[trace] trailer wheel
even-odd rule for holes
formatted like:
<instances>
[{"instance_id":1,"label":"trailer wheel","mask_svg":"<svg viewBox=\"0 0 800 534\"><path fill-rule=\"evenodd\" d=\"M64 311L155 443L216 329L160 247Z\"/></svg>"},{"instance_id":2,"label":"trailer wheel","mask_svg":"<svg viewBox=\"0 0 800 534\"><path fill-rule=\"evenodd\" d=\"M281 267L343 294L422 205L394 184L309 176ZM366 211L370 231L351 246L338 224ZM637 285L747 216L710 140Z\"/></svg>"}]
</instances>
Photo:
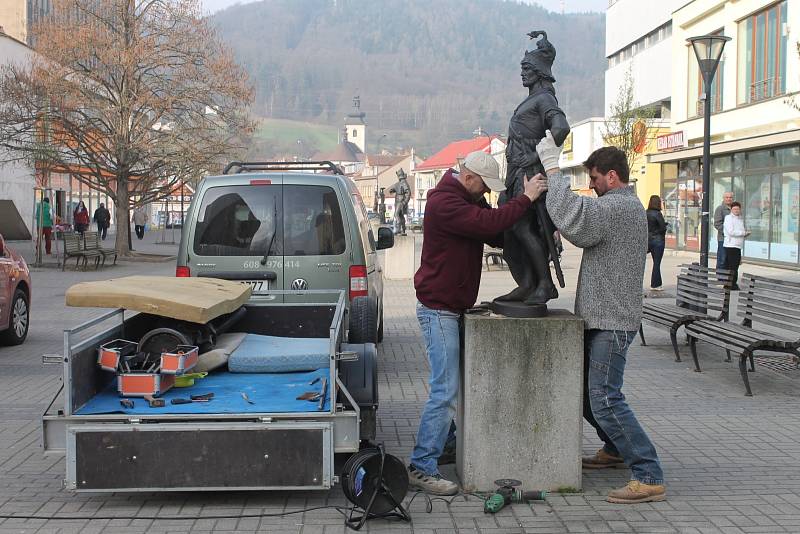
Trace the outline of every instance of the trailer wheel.
<instances>
[{"instance_id":1,"label":"trailer wheel","mask_svg":"<svg viewBox=\"0 0 800 534\"><path fill-rule=\"evenodd\" d=\"M7 345L18 345L24 342L28 334L30 315L28 301L25 292L20 289L16 289L11 304L8 329L0 333L0 344Z\"/></svg>"},{"instance_id":2,"label":"trailer wheel","mask_svg":"<svg viewBox=\"0 0 800 534\"><path fill-rule=\"evenodd\" d=\"M375 301L367 296L353 298L351 303L349 317L349 334L348 339L349 343L377 343L378 334L377 319L377 306Z\"/></svg>"}]
</instances>

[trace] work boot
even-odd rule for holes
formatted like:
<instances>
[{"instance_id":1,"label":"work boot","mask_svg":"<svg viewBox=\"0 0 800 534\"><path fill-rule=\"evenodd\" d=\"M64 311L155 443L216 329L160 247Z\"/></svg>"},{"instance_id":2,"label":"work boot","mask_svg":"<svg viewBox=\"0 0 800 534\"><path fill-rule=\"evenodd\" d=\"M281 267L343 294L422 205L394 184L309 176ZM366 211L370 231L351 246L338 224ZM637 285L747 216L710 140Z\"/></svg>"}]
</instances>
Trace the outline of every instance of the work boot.
<instances>
[{"instance_id":1,"label":"work boot","mask_svg":"<svg viewBox=\"0 0 800 534\"><path fill-rule=\"evenodd\" d=\"M607 501L611 503L624 504L631 504L649 502L657 502L666 500L666 489L664 485L657 485L645 484L635 480L631 480L627 485L622 488L613 490L608 494Z\"/></svg>"},{"instance_id":2,"label":"work boot","mask_svg":"<svg viewBox=\"0 0 800 534\"><path fill-rule=\"evenodd\" d=\"M408 465L409 485L412 488L429 494L447 496L458 494L458 485L443 478L440 474L432 475L427 475L417 469L413 465Z\"/></svg>"},{"instance_id":3,"label":"work boot","mask_svg":"<svg viewBox=\"0 0 800 534\"><path fill-rule=\"evenodd\" d=\"M596 452L594 456L582 458L582 467L588 469L617 468L627 468L623 458L609 454L603 449L601 449Z\"/></svg>"}]
</instances>

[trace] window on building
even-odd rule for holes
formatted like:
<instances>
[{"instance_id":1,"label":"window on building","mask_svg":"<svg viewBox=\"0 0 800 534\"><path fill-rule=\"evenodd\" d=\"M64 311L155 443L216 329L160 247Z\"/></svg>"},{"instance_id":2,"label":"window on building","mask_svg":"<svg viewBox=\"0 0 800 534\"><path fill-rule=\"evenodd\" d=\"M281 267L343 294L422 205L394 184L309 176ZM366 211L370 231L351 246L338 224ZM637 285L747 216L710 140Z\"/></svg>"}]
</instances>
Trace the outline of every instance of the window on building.
<instances>
[{"instance_id":1,"label":"window on building","mask_svg":"<svg viewBox=\"0 0 800 534\"><path fill-rule=\"evenodd\" d=\"M355 138L357 137L357 130L354 129L352 132L352 137Z\"/></svg>"},{"instance_id":2,"label":"window on building","mask_svg":"<svg viewBox=\"0 0 800 534\"><path fill-rule=\"evenodd\" d=\"M783 0L762 11L753 14L739 22L738 77L738 104L745 104L775 97L785 93L786 81L787 35L786 27L787 15L787 1Z\"/></svg>"},{"instance_id":3,"label":"window on building","mask_svg":"<svg viewBox=\"0 0 800 534\"><path fill-rule=\"evenodd\" d=\"M690 69L689 74L689 102L688 117L702 117L704 113L704 109L705 101L703 100L705 87L702 75L700 71L695 52L692 46L688 46L689 60ZM711 110L712 114L722 111L723 107L724 63L724 53L715 72L710 93L711 101ZM722 30L712 33L715 35L723 35Z\"/></svg>"}]
</instances>

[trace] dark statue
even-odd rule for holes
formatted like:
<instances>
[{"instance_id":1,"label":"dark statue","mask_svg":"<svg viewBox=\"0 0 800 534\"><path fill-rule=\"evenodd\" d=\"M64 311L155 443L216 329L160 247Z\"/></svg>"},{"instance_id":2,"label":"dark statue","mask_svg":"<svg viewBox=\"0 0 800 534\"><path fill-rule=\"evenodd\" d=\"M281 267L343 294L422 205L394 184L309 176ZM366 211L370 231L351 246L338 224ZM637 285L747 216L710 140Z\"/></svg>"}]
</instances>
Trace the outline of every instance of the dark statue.
<instances>
[{"instance_id":1,"label":"dark statue","mask_svg":"<svg viewBox=\"0 0 800 534\"><path fill-rule=\"evenodd\" d=\"M545 135L545 130L550 130L557 144L562 145L570 130L564 113L559 107L553 84L552 66L557 52L543 31L535 31L528 34L533 40L541 36L535 50L527 51L521 63L521 75L523 84L529 91L529 95L519 104L510 120L506 153L507 162L506 189L500 196L498 203L502 205L523 192L525 175L530 178L544 171L535 147ZM530 315L540 315L546 313L546 301L558 297L558 292L553 282L549 266L550 259L554 262L560 286L564 287L554 235L556 230L546 210L545 197L541 196L522 219L504 234L504 255L518 288L494 300L499 305L521 303L521 308L530 307L538 309Z\"/></svg>"},{"instance_id":2,"label":"dark statue","mask_svg":"<svg viewBox=\"0 0 800 534\"><path fill-rule=\"evenodd\" d=\"M398 180L388 191L395 194L394 212L395 224L395 234L406 235L406 218L408 211L408 205L411 197L411 193L404 170L401 168L396 173Z\"/></svg>"}]
</instances>

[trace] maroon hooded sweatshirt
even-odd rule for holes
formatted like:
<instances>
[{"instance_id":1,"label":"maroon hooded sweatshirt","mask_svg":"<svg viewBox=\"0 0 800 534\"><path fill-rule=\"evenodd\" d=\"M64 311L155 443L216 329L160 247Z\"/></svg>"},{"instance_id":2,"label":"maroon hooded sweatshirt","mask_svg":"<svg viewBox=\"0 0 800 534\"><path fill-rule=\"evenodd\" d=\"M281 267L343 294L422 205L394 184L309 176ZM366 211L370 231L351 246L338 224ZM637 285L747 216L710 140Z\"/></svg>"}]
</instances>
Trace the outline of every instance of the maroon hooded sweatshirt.
<instances>
[{"instance_id":1,"label":"maroon hooded sweatshirt","mask_svg":"<svg viewBox=\"0 0 800 534\"><path fill-rule=\"evenodd\" d=\"M474 305L479 291L484 243L501 247L503 240L502 232L515 224L532 204L525 194L513 199L499 209L492 209L483 197L476 201L458 180L456 171L449 169L434 189L429 191L426 204L424 226L424 239L421 257L421 265L415 275L414 282L418 301L429 308L460 313Z\"/></svg>"}]
</instances>

